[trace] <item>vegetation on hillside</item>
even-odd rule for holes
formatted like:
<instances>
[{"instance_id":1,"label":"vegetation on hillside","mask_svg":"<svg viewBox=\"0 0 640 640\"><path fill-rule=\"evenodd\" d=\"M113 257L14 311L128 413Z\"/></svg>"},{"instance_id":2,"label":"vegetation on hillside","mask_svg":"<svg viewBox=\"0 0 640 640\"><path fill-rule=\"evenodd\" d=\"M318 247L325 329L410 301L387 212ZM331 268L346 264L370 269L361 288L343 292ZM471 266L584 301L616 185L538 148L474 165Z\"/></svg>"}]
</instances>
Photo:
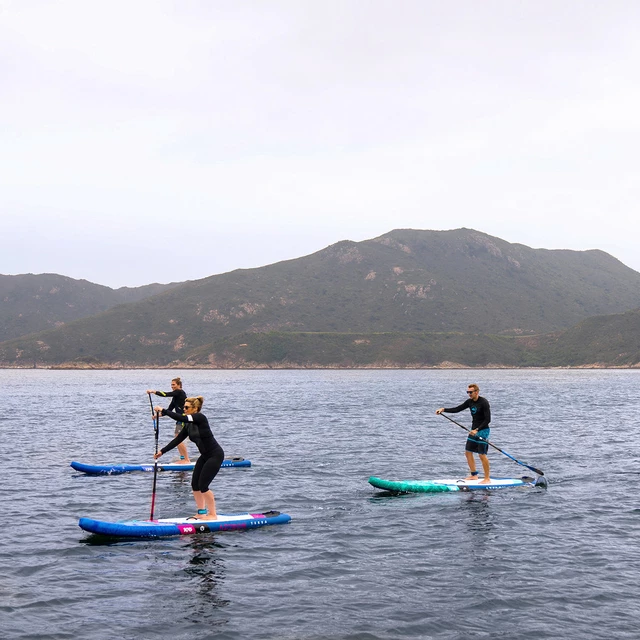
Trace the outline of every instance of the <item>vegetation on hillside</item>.
<instances>
[{"instance_id":1,"label":"vegetation on hillside","mask_svg":"<svg viewBox=\"0 0 640 640\"><path fill-rule=\"evenodd\" d=\"M125 287L114 289L83 280L78 280L55 274L40 274L4 275L0 274L0 342L37 332L58 327L77 319L92 316L122 303L134 302L157 294L175 285L153 284L135 288Z\"/></svg>"},{"instance_id":2,"label":"vegetation on hillside","mask_svg":"<svg viewBox=\"0 0 640 640\"><path fill-rule=\"evenodd\" d=\"M386 362L401 366L435 366L446 360L470 366L537 366L569 360L582 365L599 359L581 349L580 337L562 337L567 329L593 316L617 314L640 307L640 275L602 251L548 251L512 244L466 228L448 232L399 230L359 243L343 241L309 256L254 269L235 271L189 282L136 302L119 305L97 315L67 323L58 328L0 343L0 362L6 366L58 365L65 362L92 363L114 366L164 366L176 362L209 367L214 362L243 366L258 362L262 366L366 366ZM620 351L616 358L628 364L634 354ZM608 320L592 331L606 331ZM581 342L605 349L603 342Z\"/></svg>"}]
</instances>

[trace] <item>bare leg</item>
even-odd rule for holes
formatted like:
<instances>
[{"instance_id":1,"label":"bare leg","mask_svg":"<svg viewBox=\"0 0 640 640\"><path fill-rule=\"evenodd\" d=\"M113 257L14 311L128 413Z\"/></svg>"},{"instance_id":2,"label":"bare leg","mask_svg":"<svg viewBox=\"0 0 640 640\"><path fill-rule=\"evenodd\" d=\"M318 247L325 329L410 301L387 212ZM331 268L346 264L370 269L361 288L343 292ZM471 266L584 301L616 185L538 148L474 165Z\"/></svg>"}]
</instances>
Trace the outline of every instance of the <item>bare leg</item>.
<instances>
[{"instance_id":1,"label":"bare leg","mask_svg":"<svg viewBox=\"0 0 640 640\"><path fill-rule=\"evenodd\" d=\"M187 447L186 442L181 442L183 443L178 444L177 448L180 455L180 456L184 458L184 460L180 460L180 462L184 463L188 463L192 462L190 461Z\"/></svg>"},{"instance_id":2,"label":"bare leg","mask_svg":"<svg viewBox=\"0 0 640 640\"><path fill-rule=\"evenodd\" d=\"M196 505L198 510L202 510L206 508L205 503L204 495L199 491L193 491L194 501L195 499ZM201 514L197 514L193 517L201 518Z\"/></svg>"},{"instance_id":3,"label":"bare leg","mask_svg":"<svg viewBox=\"0 0 640 640\"><path fill-rule=\"evenodd\" d=\"M217 516L215 500L215 496L211 490L201 494L203 496L208 513L203 519L210 520L216 520Z\"/></svg>"},{"instance_id":4,"label":"bare leg","mask_svg":"<svg viewBox=\"0 0 640 640\"><path fill-rule=\"evenodd\" d=\"M481 461L484 473L484 479L479 482L481 483L491 483L490 476L490 466L488 456L485 454L479 454L480 461Z\"/></svg>"},{"instance_id":5,"label":"bare leg","mask_svg":"<svg viewBox=\"0 0 640 640\"><path fill-rule=\"evenodd\" d=\"M469 451L465 451L465 455L469 469L471 473L465 480L473 480L477 479L476 467L474 458L473 453Z\"/></svg>"},{"instance_id":6,"label":"bare leg","mask_svg":"<svg viewBox=\"0 0 640 640\"><path fill-rule=\"evenodd\" d=\"M217 516L214 493L210 490L204 493L197 491L193 491L193 493L196 504L198 510L206 509L209 512L206 514L196 514L195 517L201 520L216 520Z\"/></svg>"}]
</instances>

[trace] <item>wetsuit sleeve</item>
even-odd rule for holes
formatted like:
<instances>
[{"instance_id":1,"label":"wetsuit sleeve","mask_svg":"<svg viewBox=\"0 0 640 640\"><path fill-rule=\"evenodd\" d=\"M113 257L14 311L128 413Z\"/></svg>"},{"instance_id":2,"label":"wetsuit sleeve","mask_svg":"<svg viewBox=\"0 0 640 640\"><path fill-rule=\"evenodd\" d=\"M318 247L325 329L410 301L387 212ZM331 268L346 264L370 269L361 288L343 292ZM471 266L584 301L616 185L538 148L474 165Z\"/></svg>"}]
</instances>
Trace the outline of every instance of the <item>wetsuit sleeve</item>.
<instances>
[{"instance_id":1,"label":"wetsuit sleeve","mask_svg":"<svg viewBox=\"0 0 640 640\"><path fill-rule=\"evenodd\" d=\"M188 429L185 425L176 437L160 450L163 454L172 449L185 440L188 436Z\"/></svg>"},{"instance_id":2,"label":"wetsuit sleeve","mask_svg":"<svg viewBox=\"0 0 640 640\"><path fill-rule=\"evenodd\" d=\"M187 416L183 414L174 412L168 409L163 409L161 413L163 416L167 416L173 419L173 420L182 422L186 420Z\"/></svg>"},{"instance_id":3,"label":"wetsuit sleeve","mask_svg":"<svg viewBox=\"0 0 640 640\"><path fill-rule=\"evenodd\" d=\"M182 390L176 390L174 391L165 392L163 391L156 391L155 394L160 397L165 397L172 398L168 408L170 410L176 408L176 396L180 396L183 393Z\"/></svg>"},{"instance_id":4,"label":"wetsuit sleeve","mask_svg":"<svg viewBox=\"0 0 640 640\"><path fill-rule=\"evenodd\" d=\"M465 402L458 406L453 408L444 408L444 412L449 413L457 413L462 411L467 408L468 408L470 400L466 400Z\"/></svg>"}]
</instances>

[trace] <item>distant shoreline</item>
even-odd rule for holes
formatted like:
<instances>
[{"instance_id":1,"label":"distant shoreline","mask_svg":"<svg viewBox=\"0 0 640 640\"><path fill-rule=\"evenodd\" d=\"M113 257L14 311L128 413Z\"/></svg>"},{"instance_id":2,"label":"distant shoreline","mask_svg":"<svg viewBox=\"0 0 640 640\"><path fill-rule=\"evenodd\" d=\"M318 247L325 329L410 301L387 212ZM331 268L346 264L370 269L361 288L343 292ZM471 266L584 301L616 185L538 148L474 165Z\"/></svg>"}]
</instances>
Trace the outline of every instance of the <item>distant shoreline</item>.
<instances>
[{"instance_id":1,"label":"distant shoreline","mask_svg":"<svg viewBox=\"0 0 640 640\"><path fill-rule=\"evenodd\" d=\"M505 365L475 366L458 364L446 365L400 366L361 366L357 367L337 366L294 366L290 365L282 366L240 366L234 367L173 365L154 366L150 365L122 366L54 365L32 366L16 366L0 365L0 370L40 370L75 371L158 370L179 370L245 371L294 370L309 371L316 370L339 371L378 370L380 371L419 370L437 371L442 370L474 370L478 371L487 370L626 370L640 370L640 363L632 365L608 365L600 363L590 365L564 366L509 366Z\"/></svg>"}]
</instances>

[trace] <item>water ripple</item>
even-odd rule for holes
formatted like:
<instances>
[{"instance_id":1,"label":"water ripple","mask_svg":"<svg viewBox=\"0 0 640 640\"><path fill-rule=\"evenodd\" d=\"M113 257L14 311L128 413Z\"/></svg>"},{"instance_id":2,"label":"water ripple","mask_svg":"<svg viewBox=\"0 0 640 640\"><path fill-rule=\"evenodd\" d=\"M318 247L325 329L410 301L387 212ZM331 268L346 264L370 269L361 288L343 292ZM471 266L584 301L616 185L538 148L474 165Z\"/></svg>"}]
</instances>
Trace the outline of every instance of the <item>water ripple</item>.
<instances>
[{"instance_id":1,"label":"water ripple","mask_svg":"<svg viewBox=\"0 0 640 640\"><path fill-rule=\"evenodd\" d=\"M284 638L382 640L403 638L464 639L633 639L637 638L640 512L635 489L639 472L634 421L639 371L189 371L182 374L188 392L205 396L205 409L226 452L251 458L253 468L221 471L214 484L219 511L277 509L293 515L289 526L170 539L131 541L90 537L77 528L80 515L113 520L149 517L151 473L94 478L71 471L68 461L135 462L152 458L153 436L145 388L164 388L173 373L161 371L5 371L9 415L23 416L9 423L19 457L6 458L0 487L5 535L0 543L0 630L4 639L129 639ZM546 471L550 488L483 493L391 495L369 487L367 477L422 478L456 475L464 470L463 432L432 414L437 406L460 400L469 381L478 382L493 405L493 438L504 450ZM188 474L159 474L156 512L164 517L193 511ZM495 475L522 475L522 469L497 452L490 453ZM172 438L172 423L161 421L161 444Z\"/></svg>"}]
</instances>

